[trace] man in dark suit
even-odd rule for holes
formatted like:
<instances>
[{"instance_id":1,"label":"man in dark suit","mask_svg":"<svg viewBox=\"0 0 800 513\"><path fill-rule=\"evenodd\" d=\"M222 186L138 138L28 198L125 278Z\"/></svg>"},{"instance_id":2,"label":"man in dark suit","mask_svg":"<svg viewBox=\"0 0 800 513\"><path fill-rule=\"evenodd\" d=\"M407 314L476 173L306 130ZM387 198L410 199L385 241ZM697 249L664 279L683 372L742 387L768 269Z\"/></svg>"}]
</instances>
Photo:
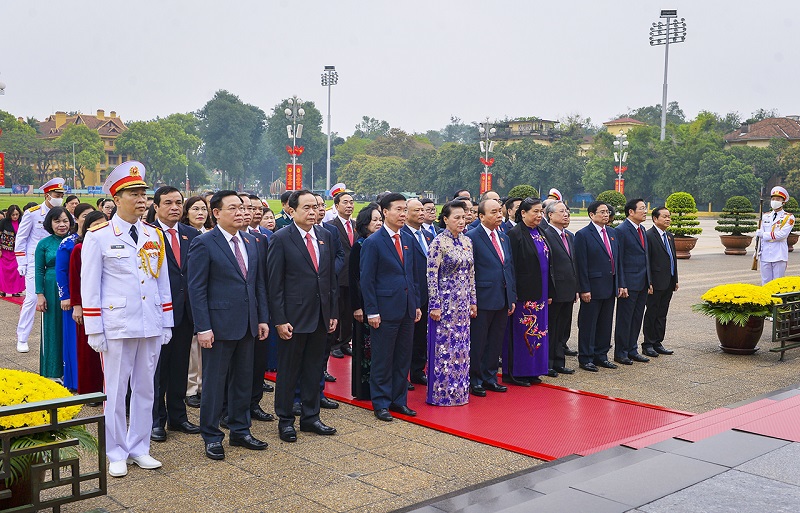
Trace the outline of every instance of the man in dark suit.
<instances>
[{"instance_id":1,"label":"man in dark suit","mask_svg":"<svg viewBox=\"0 0 800 513\"><path fill-rule=\"evenodd\" d=\"M578 282L573 234L567 230L570 222L570 211L563 202L557 201L549 206L545 212L550 224L544 231L550 250L549 297L552 301L548 309L549 351L549 375L554 378L558 373L571 374L575 371L565 365L565 349L570 336L573 308L578 299Z\"/></svg>"},{"instance_id":2,"label":"man in dark suit","mask_svg":"<svg viewBox=\"0 0 800 513\"><path fill-rule=\"evenodd\" d=\"M292 192L287 205L294 221L289 226L276 232L269 241L268 260L269 298L273 322L279 334L277 379L275 398L275 410L279 420L279 437L286 442L295 442L297 438L293 408L295 389L299 378L301 403L300 430L331 436L337 431L320 420L320 379L324 368L327 334L335 331L338 314L334 240L329 231L316 225L318 211L315 197L308 189Z\"/></svg>"},{"instance_id":3,"label":"man in dark suit","mask_svg":"<svg viewBox=\"0 0 800 513\"><path fill-rule=\"evenodd\" d=\"M506 212L506 219L501 225L503 233L508 233L516 224L514 220L516 215L516 212L524 198L512 197L506 200L504 205Z\"/></svg>"},{"instance_id":4,"label":"man in dark suit","mask_svg":"<svg viewBox=\"0 0 800 513\"><path fill-rule=\"evenodd\" d=\"M647 231L647 237L652 284L650 293L647 298L644 320L644 340L642 346L642 352L648 357L657 357L661 354L670 355L675 352L662 346L665 336L666 320L673 292L678 290L678 272L674 236L667 231L671 223L671 213L664 207L658 207L651 212L654 226Z\"/></svg>"},{"instance_id":5,"label":"man in dark suit","mask_svg":"<svg viewBox=\"0 0 800 513\"><path fill-rule=\"evenodd\" d=\"M179 222L183 209L183 197L180 191L173 187L166 186L158 189L154 196L154 206L156 214L155 225L162 230L165 243L165 254L173 303L174 328L172 338L168 344L162 345L154 382L155 398L153 405L153 423L151 431L151 441L165 441L167 437L165 427L168 423L169 429L191 434L200 434L200 428L188 420L184 398L186 394L190 351L194 328L188 297L187 270L188 250L192 240L201 232L189 226Z\"/></svg>"},{"instance_id":6,"label":"man in dark suit","mask_svg":"<svg viewBox=\"0 0 800 513\"><path fill-rule=\"evenodd\" d=\"M414 272L416 256L411 235L399 232L405 223L407 215L407 203L405 197L398 193L390 193L383 196L379 204L384 217L384 226L365 240L362 246L360 259L361 279L360 283L364 302L364 313L367 317L371 336L371 357L370 392L375 415L380 420L389 421L393 419L390 411L412 416L417 412L407 407L408 376L410 368L414 323L420 321L419 295Z\"/></svg>"},{"instance_id":7,"label":"man in dark suit","mask_svg":"<svg viewBox=\"0 0 800 513\"><path fill-rule=\"evenodd\" d=\"M260 224L263 218L264 212L264 204L258 196L253 194L248 194L248 198L250 201L252 208L252 217L247 231L253 234L256 232L268 237L271 236L272 232L266 228L262 227Z\"/></svg>"},{"instance_id":8,"label":"man in dark suit","mask_svg":"<svg viewBox=\"0 0 800 513\"><path fill-rule=\"evenodd\" d=\"M423 217L422 228L432 235L433 238L444 230L437 226L437 211L435 203L431 198L421 198L420 201L423 206Z\"/></svg>"},{"instance_id":9,"label":"man in dark suit","mask_svg":"<svg viewBox=\"0 0 800 513\"><path fill-rule=\"evenodd\" d=\"M480 225L465 235L472 240L477 302L477 308L470 325L470 388L473 395L484 397L487 390L506 393L507 387L497 382L497 369L509 317L514 312L516 300L516 282L510 246L506 235L498 233L498 228L503 221L501 205L496 199L485 199L478 205Z\"/></svg>"},{"instance_id":10,"label":"man in dark suit","mask_svg":"<svg viewBox=\"0 0 800 513\"><path fill-rule=\"evenodd\" d=\"M591 223L575 233L574 248L576 266L578 273L578 286L581 303L578 318L579 342L579 360L580 368L592 372L598 372L598 366L613 369L618 367L608 360L608 352L610 348L615 299L618 293L617 277L619 272L618 251L616 236L613 228L607 227L609 216L608 206L604 203L596 201L591 203L587 209Z\"/></svg>"},{"instance_id":11,"label":"man in dark suit","mask_svg":"<svg viewBox=\"0 0 800 513\"><path fill-rule=\"evenodd\" d=\"M480 200L481 202L488 199L493 199L499 201L500 197L498 193L494 191L487 191L481 196ZM471 230L479 226L481 223L480 215L478 214L472 222L468 226L465 231ZM497 229L501 232L503 232L502 225L502 221L501 224ZM502 210L502 202L501 205Z\"/></svg>"},{"instance_id":12,"label":"man in dark suit","mask_svg":"<svg viewBox=\"0 0 800 513\"><path fill-rule=\"evenodd\" d=\"M619 298L617 302L615 330L615 343L614 360L624 365L630 365L634 362L649 362L648 358L638 353L638 338L641 331L645 306L651 281L647 241L642 223L646 220L647 214L646 203L640 198L628 200L625 206L626 220L616 228L618 247L618 260L620 264L620 271L618 275Z\"/></svg>"},{"instance_id":13,"label":"man in dark suit","mask_svg":"<svg viewBox=\"0 0 800 513\"><path fill-rule=\"evenodd\" d=\"M230 430L230 445L255 450L263 450L268 445L250 434L250 406L253 376L254 339L264 340L268 335L269 310L267 303L265 268L255 237L240 230L244 227L244 205L235 191L223 190L212 195L210 206L217 223L214 229L195 238L189 249L188 285L190 302L199 343L202 348L203 374L203 393L201 398L200 425L207 457L216 460L225 458L222 442L224 435L219 428L227 382L227 424Z\"/></svg>"},{"instance_id":14,"label":"man in dark suit","mask_svg":"<svg viewBox=\"0 0 800 513\"><path fill-rule=\"evenodd\" d=\"M427 319L428 313L427 260L428 248L434 237L421 226L424 219L424 208L422 202L416 199L412 199L407 202L408 212L406 223L400 231L409 235L414 239L415 259L415 273L420 299L420 307L422 319ZM413 384L427 385L427 377L425 373L425 368L427 361L427 322L421 321L414 324L414 330L410 374L411 384L408 389L413 390Z\"/></svg>"},{"instance_id":15,"label":"man in dark suit","mask_svg":"<svg viewBox=\"0 0 800 513\"><path fill-rule=\"evenodd\" d=\"M333 220L328 223L336 228L336 235L340 241L344 254L343 266L338 272L338 286L339 294L338 299L339 313L336 331L330 335L331 341L331 356L342 359L345 354L352 356L352 350L350 344L352 337L353 311L350 303L349 280L349 262L351 249L358 237L356 233L354 220L350 219L354 209L354 200L350 194L344 192L337 195L334 199L334 208L336 215Z\"/></svg>"}]
</instances>

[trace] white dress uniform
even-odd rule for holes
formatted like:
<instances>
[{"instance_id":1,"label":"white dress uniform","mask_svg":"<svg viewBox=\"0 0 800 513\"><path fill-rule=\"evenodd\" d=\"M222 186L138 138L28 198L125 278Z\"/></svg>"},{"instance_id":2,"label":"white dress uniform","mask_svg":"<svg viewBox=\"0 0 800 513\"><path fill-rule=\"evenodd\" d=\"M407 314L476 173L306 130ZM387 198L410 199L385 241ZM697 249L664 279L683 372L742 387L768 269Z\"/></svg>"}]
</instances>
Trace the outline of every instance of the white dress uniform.
<instances>
[{"instance_id":1,"label":"white dress uniform","mask_svg":"<svg viewBox=\"0 0 800 513\"><path fill-rule=\"evenodd\" d=\"M34 323L37 298L35 291L35 252L38 242L50 234L44 229L44 220L50 209L44 201L41 205L34 206L26 211L21 218L15 240L15 255L19 271L25 270L25 297L21 309L17 329L18 351L27 352L27 342ZM54 178L43 185L41 189L44 193L55 192L63 192L64 178Z\"/></svg>"},{"instance_id":2,"label":"white dress uniform","mask_svg":"<svg viewBox=\"0 0 800 513\"><path fill-rule=\"evenodd\" d=\"M795 220L793 215L782 209L775 211L768 212L762 215L761 226L757 232L757 236L760 240L759 257L761 267L762 285L774 279L784 277L788 260L788 248L787 239L794 225ZM788 194L784 188L777 186L772 189L771 196L780 196L784 202L788 199Z\"/></svg>"},{"instance_id":3,"label":"white dress uniform","mask_svg":"<svg viewBox=\"0 0 800 513\"><path fill-rule=\"evenodd\" d=\"M89 229L83 242L81 284L85 330L92 346L101 352L107 397L105 411L106 452L110 463L134 459L149 454L154 394L154 377L161 345L169 340L173 325L172 302L162 236L158 229L139 220L132 225L115 215L109 222ZM133 161L121 164L109 175L103 191L113 195L121 188L144 187L144 165ZM132 391L130 403L130 428L126 425L125 402L129 378ZM131 235L131 226L136 228L138 242ZM135 173L143 175L138 181L130 179Z\"/></svg>"}]
</instances>

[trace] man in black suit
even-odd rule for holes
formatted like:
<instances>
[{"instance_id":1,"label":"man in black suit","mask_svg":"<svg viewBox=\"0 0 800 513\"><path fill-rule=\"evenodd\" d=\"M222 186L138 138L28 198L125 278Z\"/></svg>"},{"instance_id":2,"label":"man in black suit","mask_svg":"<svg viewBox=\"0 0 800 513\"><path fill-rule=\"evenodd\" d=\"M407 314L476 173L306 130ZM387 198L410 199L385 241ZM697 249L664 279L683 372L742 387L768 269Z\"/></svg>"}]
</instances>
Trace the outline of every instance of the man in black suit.
<instances>
[{"instance_id":1,"label":"man in black suit","mask_svg":"<svg viewBox=\"0 0 800 513\"><path fill-rule=\"evenodd\" d=\"M652 218L654 226L647 231L647 236L652 284L650 293L647 298L644 320L644 340L642 346L642 352L648 357L657 357L661 354L670 355L675 352L662 346L665 336L666 320L673 292L678 290L678 272L674 236L667 231L671 223L671 213L664 207L657 207L652 212Z\"/></svg>"},{"instance_id":2,"label":"man in black suit","mask_svg":"<svg viewBox=\"0 0 800 513\"><path fill-rule=\"evenodd\" d=\"M296 385L300 379L301 412L300 430L330 436L337 431L320 420L320 378L323 372L327 335L336 329L338 314L334 240L329 231L316 225L318 211L315 197L308 189L292 192L287 203L293 222L284 229L277 231L270 240L268 255L269 298L273 322L279 334L277 379L275 397L275 410L279 420L279 437L286 442L296 442L293 407Z\"/></svg>"},{"instance_id":3,"label":"man in black suit","mask_svg":"<svg viewBox=\"0 0 800 513\"><path fill-rule=\"evenodd\" d=\"M615 231L608 225L609 209L605 203L596 201L591 203L587 209L591 222L575 234L574 247L576 266L578 273L578 287L581 304L578 317L579 341L579 360L580 368L592 372L598 372L598 366L611 369L618 368L615 364L608 361L608 353L610 349L615 299L618 293L617 277L619 272L618 250Z\"/></svg>"},{"instance_id":4,"label":"man in black suit","mask_svg":"<svg viewBox=\"0 0 800 513\"><path fill-rule=\"evenodd\" d=\"M645 306L651 281L647 241L643 224L647 216L646 203L640 198L629 200L625 206L626 220L616 228L618 247L618 259L621 267L618 277L619 292L616 313L614 361L624 365L630 365L634 362L649 362L648 358L638 353L638 338L641 331Z\"/></svg>"},{"instance_id":5,"label":"man in black suit","mask_svg":"<svg viewBox=\"0 0 800 513\"><path fill-rule=\"evenodd\" d=\"M352 350L350 344L352 338L353 310L350 304L349 279L349 266L350 252L353 245L358 238L355 228L355 222L351 218L354 208L354 201L352 196L346 192L337 195L334 199L334 209L336 213L334 219L327 224L334 226L337 230L337 234L344 252L343 266L338 272L338 288L339 292L338 299L339 312L337 328L329 337L331 341L331 356L342 359L344 355L352 355Z\"/></svg>"},{"instance_id":6,"label":"man in black suit","mask_svg":"<svg viewBox=\"0 0 800 513\"><path fill-rule=\"evenodd\" d=\"M513 197L506 199L504 205L506 212L506 216L504 221L501 226L504 233L508 233L515 225L515 218L517 210L524 198Z\"/></svg>"},{"instance_id":7,"label":"man in black suit","mask_svg":"<svg viewBox=\"0 0 800 513\"><path fill-rule=\"evenodd\" d=\"M435 202L429 198L419 199L423 206L423 217L422 228L432 235L433 238L444 230L437 226L437 212Z\"/></svg>"},{"instance_id":8,"label":"man in black suit","mask_svg":"<svg viewBox=\"0 0 800 513\"><path fill-rule=\"evenodd\" d=\"M419 290L422 319L427 319L429 297L427 283L427 260L428 248L434 237L421 226L425 217L424 207L421 201L417 199L412 199L407 202L408 212L406 224L401 228L401 232L409 234L414 240L414 248L416 252L415 267L416 282ZM410 378L411 384L409 389L413 390L413 384L427 385L428 381L425 372L425 368L427 361L427 322L421 321L414 324Z\"/></svg>"},{"instance_id":9,"label":"man in black suit","mask_svg":"<svg viewBox=\"0 0 800 513\"><path fill-rule=\"evenodd\" d=\"M187 270L188 252L191 242L201 232L189 226L179 222L183 209L183 197L180 191L173 187L166 186L158 189L154 196L154 206L156 214L155 225L162 230L166 248L165 252L171 292L173 300L173 313L175 324L172 338L168 344L161 346L160 355L155 375L155 399L153 405L153 424L151 430L151 441L165 441L168 436L164 427L190 434L200 434L200 428L188 420L184 398L186 394L190 351L194 328L188 297Z\"/></svg>"},{"instance_id":10,"label":"man in black suit","mask_svg":"<svg viewBox=\"0 0 800 513\"><path fill-rule=\"evenodd\" d=\"M549 351L549 368L548 375L555 378L559 373L568 374L574 373L573 369L566 367L564 350L570 337L573 308L578 299L578 286L577 269L575 263L574 235L567 230L570 222L570 211L563 202L558 201L548 206L545 213L549 220L549 225L544 231L550 250L549 297L552 301L548 309Z\"/></svg>"},{"instance_id":11,"label":"man in black suit","mask_svg":"<svg viewBox=\"0 0 800 513\"><path fill-rule=\"evenodd\" d=\"M214 229L196 237L189 248L188 286L190 302L199 343L202 348L203 374L203 393L201 398L200 429L206 445L205 452L210 459L220 460L225 458L222 442L224 435L219 428L227 382L227 424L230 431L230 445L255 450L264 450L267 444L251 435L250 401L252 392L254 341L256 335L261 342L268 336L269 309L267 303L265 268L255 237L240 230L244 227L245 210L242 201L235 191L223 190L212 195L210 206L217 223Z\"/></svg>"}]
</instances>

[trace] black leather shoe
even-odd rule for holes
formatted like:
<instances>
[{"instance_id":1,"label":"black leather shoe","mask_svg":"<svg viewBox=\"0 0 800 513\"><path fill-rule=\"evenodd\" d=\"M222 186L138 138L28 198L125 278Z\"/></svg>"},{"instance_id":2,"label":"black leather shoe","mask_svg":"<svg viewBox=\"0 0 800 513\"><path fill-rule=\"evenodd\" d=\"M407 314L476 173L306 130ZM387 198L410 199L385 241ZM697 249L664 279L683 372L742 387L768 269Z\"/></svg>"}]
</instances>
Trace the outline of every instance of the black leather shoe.
<instances>
[{"instance_id":1,"label":"black leather shoe","mask_svg":"<svg viewBox=\"0 0 800 513\"><path fill-rule=\"evenodd\" d=\"M177 425L169 425L168 428L171 431L179 431L188 434L200 434L200 427L192 423L187 420Z\"/></svg>"},{"instance_id":2,"label":"black leather shoe","mask_svg":"<svg viewBox=\"0 0 800 513\"><path fill-rule=\"evenodd\" d=\"M250 410L251 415L251 419L266 422L270 422L275 420L275 416L273 414L265 412L260 407Z\"/></svg>"},{"instance_id":3,"label":"black leather shoe","mask_svg":"<svg viewBox=\"0 0 800 513\"><path fill-rule=\"evenodd\" d=\"M349 343L341 347L341 352L345 355L349 356L353 356L353 353L352 348Z\"/></svg>"},{"instance_id":4,"label":"black leather shoe","mask_svg":"<svg viewBox=\"0 0 800 513\"><path fill-rule=\"evenodd\" d=\"M642 351L643 354L649 357L658 357L659 355L660 354L653 349L648 347L649 348L643 348Z\"/></svg>"},{"instance_id":5,"label":"black leather shoe","mask_svg":"<svg viewBox=\"0 0 800 513\"><path fill-rule=\"evenodd\" d=\"M243 447L247 449L254 450L263 450L267 448L267 443L258 439L254 437L250 434L240 437L231 437L229 443L232 446L238 446Z\"/></svg>"},{"instance_id":6,"label":"black leather shoe","mask_svg":"<svg viewBox=\"0 0 800 513\"><path fill-rule=\"evenodd\" d=\"M569 349L568 349L564 351L565 356L578 356L578 351Z\"/></svg>"},{"instance_id":7,"label":"black leather shoe","mask_svg":"<svg viewBox=\"0 0 800 513\"><path fill-rule=\"evenodd\" d=\"M225 415L223 415L220 419L219 424L220 428L227 429L229 429L227 422L228 421L228 417Z\"/></svg>"},{"instance_id":8,"label":"black leather shoe","mask_svg":"<svg viewBox=\"0 0 800 513\"><path fill-rule=\"evenodd\" d=\"M262 390L265 392L274 392L275 389L273 385L265 381L264 383L263 381Z\"/></svg>"},{"instance_id":9,"label":"black leather shoe","mask_svg":"<svg viewBox=\"0 0 800 513\"><path fill-rule=\"evenodd\" d=\"M427 386L428 382L428 379L426 375L422 374L417 376L412 376L411 381L411 383L418 384L425 386Z\"/></svg>"},{"instance_id":10,"label":"black leather shoe","mask_svg":"<svg viewBox=\"0 0 800 513\"><path fill-rule=\"evenodd\" d=\"M415 385L414 384L409 382L407 385L407 390L412 391L416 390L415 389Z\"/></svg>"},{"instance_id":11,"label":"black leather shoe","mask_svg":"<svg viewBox=\"0 0 800 513\"><path fill-rule=\"evenodd\" d=\"M515 378L509 375L510 376L503 375L502 378L503 383L518 386L526 387L530 387L531 385L530 381Z\"/></svg>"},{"instance_id":12,"label":"black leather shoe","mask_svg":"<svg viewBox=\"0 0 800 513\"><path fill-rule=\"evenodd\" d=\"M601 367L609 369L617 369L618 367L617 365L607 360L595 362L596 367Z\"/></svg>"},{"instance_id":13,"label":"black leather shoe","mask_svg":"<svg viewBox=\"0 0 800 513\"><path fill-rule=\"evenodd\" d=\"M292 443L297 441L296 429L292 426L279 427L279 437L282 441Z\"/></svg>"},{"instance_id":14,"label":"black leather shoe","mask_svg":"<svg viewBox=\"0 0 800 513\"><path fill-rule=\"evenodd\" d=\"M293 415L298 416L300 416L302 413L301 403L293 403L292 411Z\"/></svg>"},{"instance_id":15,"label":"black leather shoe","mask_svg":"<svg viewBox=\"0 0 800 513\"><path fill-rule=\"evenodd\" d=\"M224 449L221 442L210 442L205 445L205 453L207 457L213 460L222 460L225 458L225 454Z\"/></svg>"},{"instance_id":16,"label":"black leather shoe","mask_svg":"<svg viewBox=\"0 0 800 513\"><path fill-rule=\"evenodd\" d=\"M417 415L417 412L404 405L402 406L392 404L389 408L390 411L413 417Z\"/></svg>"},{"instance_id":17,"label":"black leather shoe","mask_svg":"<svg viewBox=\"0 0 800 513\"><path fill-rule=\"evenodd\" d=\"M306 425L300 424L300 430L304 432L312 432L321 435L325 436L332 435L336 433L336 429L332 427L325 425L321 420L317 420L310 424Z\"/></svg>"},{"instance_id":18,"label":"black leather shoe","mask_svg":"<svg viewBox=\"0 0 800 513\"><path fill-rule=\"evenodd\" d=\"M593 363L590 362L585 364L580 364L579 367L584 370L592 372L598 372L598 370L597 366Z\"/></svg>"},{"instance_id":19,"label":"black leather shoe","mask_svg":"<svg viewBox=\"0 0 800 513\"><path fill-rule=\"evenodd\" d=\"M541 384L542 382L542 380L537 376L533 376L535 377L527 378L532 385L535 384Z\"/></svg>"},{"instance_id":20,"label":"black leather shoe","mask_svg":"<svg viewBox=\"0 0 800 513\"><path fill-rule=\"evenodd\" d=\"M499 383L484 383L483 388L488 391L499 392L506 392L508 388L506 386L498 384Z\"/></svg>"},{"instance_id":21,"label":"black leather shoe","mask_svg":"<svg viewBox=\"0 0 800 513\"><path fill-rule=\"evenodd\" d=\"M159 442L163 442L167 440L167 435L166 430L162 427L155 427L152 428L150 437L151 441Z\"/></svg>"},{"instance_id":22,"label":"black leather shoe","mask_svg":"<svg viewBox=\"0 0 800 513\"><path fill-rule=\"evenodd\" d=\"M486 395L486 390L483 386L479 385L475 385L470 387L471 394L480 397L485 397Z\"/></svg>"},{"instance_id":23,"label":"black leather shoe","mask_svg":"<svg viewBox=\"0 0 800 513\"><path fill-rule=\"evenodd\" d=\"M331 351L330 356L335 358L340 359L344 357L344 354L341 349L335 349Z\"/></svg>"},{"instance_id":24,"label":"black leather shoe","mask_svg":"<svg viewBox=\"0 0 800 513\"><path fill-rule=\"evenodd\" d=\"M674 354L674 351L672 350L667 349L662 346L655 346L653 349L657 354L670 355Z\"/></svg>"},{"instance_id":25,"label":"black leather shoe","mask_svg":"<svg viewBox=\"0 0 800 513\"><path fill-rule=\"evenodd\" d=\"M339 408L339 403L321 395L320 400L320 407L324 409L335 409Z\"/></svg>"},{"instance_id":26,"label":"black leather shoe","mask_svg":"<svg viewBox=\"0 0 800 513\"><path fill-rule=\"evenodd\" d=\"M393 420L393 416L390 413L388 409L384 408L377 410L375 410L374 414L376 418L382 421L384 421L389 422Z\"/></svg>"},{"instance_id":27,"label":"black leather shoe","mask_svg":"<svg viewBox=\"0 0 800 513\"><path fill-rule=\"evenodd\" d=\"M630 359L636 362L645 363L650 361L650 359L645 356L639 354L635 354L632 356L630 356Z\"/></svg>"},{"instance_id":28,"label":"black leather shoe","mask_svg":"<svg viewBox=\"0 0 800 513\"><path fill-rule=\"evenodd\" d=\"M558 377L558 372L554 369L548 369L547 374L548 377L552 377L553 378Z\"/></svg>"},{"instance_id":29,"label":"black leather shoe","mask_svg":"<svg viewBox=\"0 0 800 513\"><path fill-rule=\"evenodd\" d=\"M554 370L556 371L560 374L574 374L575 370L570 368L564 367L555 367Z\"/></svg>"},{"instance_id":30,"label":"black leather shoe","mask_svg":"<svg viewBox=\"0 0 800 513\"><path fill-rule=\"evenodd\" d=\"M201 399L200 394L196 394L196 395L189 396L185 398L185 402L187 406L194 408L199 408L201 403Z\"/></svg>"},{"instance_id":31,"label":"black leather shoe","mask_svg":"<svg viewBox=\"0 0 800 513\"><path fill-rule=\"evenodd\" d=\"M332 375L326 370L325 372L324 370L324 381L329 382L336 382L337 380L337 378Z\"/></svg>"},{"instance_id":32,"label":"black leather shoe","mask_svg":"<svg viewBox=\"0 0 800 513\"><path fill-rule=\"evenodd\" d=\"M614 361L620 364L627 365L632 365L633 361L629 358L625 357L627 358L614 358Z\"/></svg>"}]
</instances>

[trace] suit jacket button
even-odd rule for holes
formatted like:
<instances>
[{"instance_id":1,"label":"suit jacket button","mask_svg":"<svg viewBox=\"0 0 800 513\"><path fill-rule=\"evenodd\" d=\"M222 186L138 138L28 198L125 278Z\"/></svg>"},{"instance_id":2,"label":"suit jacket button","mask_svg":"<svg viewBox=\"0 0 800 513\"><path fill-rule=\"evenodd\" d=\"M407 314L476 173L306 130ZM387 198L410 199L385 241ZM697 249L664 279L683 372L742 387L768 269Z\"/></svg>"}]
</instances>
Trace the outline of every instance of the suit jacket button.
<instances>
[{"instance_id":1,"label":"suit jacket button","mask_svg":"<svg viewBox=\"0 0 800 513\"><path fill-rule=\"evenodd\" d=\"M249 298L245 298L245 302L249 302Z\"/></svg>"},{"instance_id":2,"label":"suit jacket button","mask_svg":"<svg viewBox=\"0 0 800 513\"><path fill-rule=\"evenodd\" d=\"M144 296L142 296L142 300L146 300L146 297Z\"/></svg>"}]
</instances>

